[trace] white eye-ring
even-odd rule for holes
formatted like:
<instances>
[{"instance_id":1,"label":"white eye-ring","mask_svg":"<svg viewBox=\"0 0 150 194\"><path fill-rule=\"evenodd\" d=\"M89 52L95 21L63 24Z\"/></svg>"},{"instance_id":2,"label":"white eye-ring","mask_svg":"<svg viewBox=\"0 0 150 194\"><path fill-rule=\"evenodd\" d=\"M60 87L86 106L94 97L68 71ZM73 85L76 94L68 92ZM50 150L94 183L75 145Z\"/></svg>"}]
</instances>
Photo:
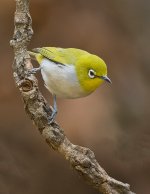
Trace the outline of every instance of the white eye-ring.
<instances>
[{"instance_id":1,"label":"white eye-ring","mask_svg":"<svg viewBox=\"0 0 150 194\"><path fill-rule=\"evenodd\" d=\"M91 78L95 78L96 73L95 72L93 69L90 69L88 72L88 76Z\"/></svg>"}]
</instances>

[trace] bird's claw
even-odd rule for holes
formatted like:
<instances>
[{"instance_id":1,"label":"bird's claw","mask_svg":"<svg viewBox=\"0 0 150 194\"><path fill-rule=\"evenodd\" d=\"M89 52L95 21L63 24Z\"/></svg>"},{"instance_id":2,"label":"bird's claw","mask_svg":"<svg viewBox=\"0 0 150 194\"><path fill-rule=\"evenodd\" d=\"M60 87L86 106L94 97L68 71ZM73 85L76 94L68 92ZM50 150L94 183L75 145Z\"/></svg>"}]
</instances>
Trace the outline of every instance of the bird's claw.
<instances>
[{"instance_id":1,"label":"bird's claw","mask_svg":"<svg viewBox=\"0 0 150 194\"><path fill-rule=\"evenodd\" d=\"M50 125L54 122L54 118L52 118L51 115L48 119L48 125Z\"/></svg>"},{"instance_id":2,"label":"bird's claw","mask_svg":"<svg viewBox=\"0 0 150 194\"><path fill-rule=\"evenodd\" d=\"M39 68L33 68L29 70L28 71L28 75L36 74L37 72L37 71L41 70L41 67L37 67Z\"/></svg>"},{"instance_id":3,"label":"bird's claw","mask_svg":"<svg viewBox=\"0 0 150 194\"><path fill-rule=\"evenodd\" d=\"M51 116L48 117L48 123L49 125L54 122L54 120L57 114L57 110L53 109L53 112L52 110Z\"/></svg>"}]
</instances>

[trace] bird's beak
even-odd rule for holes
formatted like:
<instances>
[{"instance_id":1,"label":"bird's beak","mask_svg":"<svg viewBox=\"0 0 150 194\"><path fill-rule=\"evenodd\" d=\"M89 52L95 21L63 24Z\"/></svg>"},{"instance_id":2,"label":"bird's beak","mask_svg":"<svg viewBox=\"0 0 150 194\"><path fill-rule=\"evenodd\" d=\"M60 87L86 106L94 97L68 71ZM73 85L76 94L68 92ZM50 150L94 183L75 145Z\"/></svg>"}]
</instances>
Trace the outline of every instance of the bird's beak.
<instances>
[{"instance_id":1,"label":"bird's beak","mask_svg":"<svg viewBox=\"0 0 150 194\"><path fill-rule=\"evenodd\" d=\"M108 83L112 83L112 81L110 80L111 79L106 76L100 76L100 78L108 82Z\"/></svg>"}]
</instances>

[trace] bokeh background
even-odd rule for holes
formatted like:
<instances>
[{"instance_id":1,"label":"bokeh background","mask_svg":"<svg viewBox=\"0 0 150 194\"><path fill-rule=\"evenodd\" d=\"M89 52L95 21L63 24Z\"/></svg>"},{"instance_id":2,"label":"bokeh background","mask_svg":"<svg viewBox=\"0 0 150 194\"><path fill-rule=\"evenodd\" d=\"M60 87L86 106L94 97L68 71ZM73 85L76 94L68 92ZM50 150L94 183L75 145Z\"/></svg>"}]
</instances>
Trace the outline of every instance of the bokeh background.
<instances>
[{"instance_id":1,"label":"bokeh background","mask_svg":"<svg viewBox=\"0 0 150 194\"><path fill-rule=\"evenodd\" d=\"M44 46L73 47L84 49L100 56L105 60L108 66L108 75L113 80L113 85L104 84L94 93L88 97L82 99L72 100L58 100L59 112L57 118L58 123L65 129L65 133L73 143L88 147L94 151L97 159L103 168L113 177L121 181L129 183L133 191L139 194L150 194L150 0L144 0L70 0L31 0L30 9L33 22L34 35L30 44L29 48ZM13 19L15 8L15 1L9 0L1 0L0 5L0 117L0 194L47 194L51 193L60 194L72 193L73 194L96 194L98 192L89 186L75 173L64 159L58 154L49 148L37 130L24 112L23 105L18 90L16 89L12 75L13 52L9 45L9 41L11 38L14 30ZM40 74L36 77L38 77L40 89L47 100L51 103L51 96L44 87Z\"/></svg>"}]
</instances>

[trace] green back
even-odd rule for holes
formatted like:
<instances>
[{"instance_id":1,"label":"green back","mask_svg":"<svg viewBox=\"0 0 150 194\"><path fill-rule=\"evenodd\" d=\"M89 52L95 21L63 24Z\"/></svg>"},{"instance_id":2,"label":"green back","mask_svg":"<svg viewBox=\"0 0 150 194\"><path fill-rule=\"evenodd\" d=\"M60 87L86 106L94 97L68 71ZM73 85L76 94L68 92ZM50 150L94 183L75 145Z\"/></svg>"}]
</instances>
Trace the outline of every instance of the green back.
<instances>
[{"instance_id":1,"label":"green back","mask_svg":"<svg viewBox=\"0 0 150 194\"><path fill-rule=\"evenodd\" d=\"M72 64L76 65L77 59L79 59L82 55L89 54L89 53L80 49L70 48L65 48L49 47L41 47L43 48L39 48L32 50L39 53L43 56L55 62L62 64Z\"/></svg>"}]
</instances>

